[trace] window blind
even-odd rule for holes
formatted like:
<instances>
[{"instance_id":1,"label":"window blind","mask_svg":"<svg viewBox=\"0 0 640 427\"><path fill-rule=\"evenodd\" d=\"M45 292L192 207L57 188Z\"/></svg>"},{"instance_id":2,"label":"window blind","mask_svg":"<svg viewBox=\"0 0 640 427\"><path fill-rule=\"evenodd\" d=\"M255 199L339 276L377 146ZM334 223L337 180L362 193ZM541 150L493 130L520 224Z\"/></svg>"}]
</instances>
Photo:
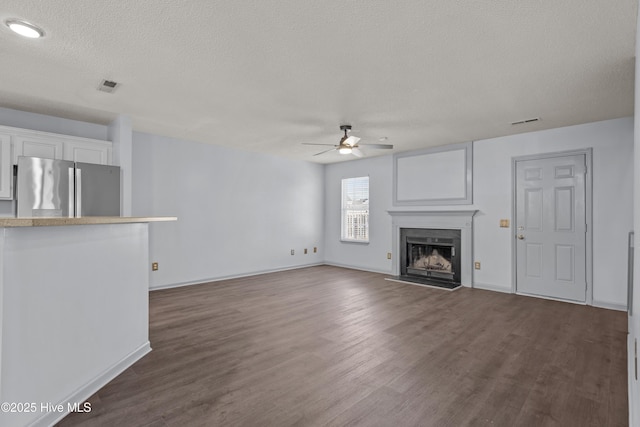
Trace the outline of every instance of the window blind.
<instances>
[{"instance_id":1,"label":"window blind","mask_svg":"<svg viewBox=\"0 0 640 427\"><path fill-rule=\"evenodd\" d=\"M365 242L369 242L369 176L364 177L348 178L342 180L342 240L358 241Z\"/></svg>"}]
</instances>

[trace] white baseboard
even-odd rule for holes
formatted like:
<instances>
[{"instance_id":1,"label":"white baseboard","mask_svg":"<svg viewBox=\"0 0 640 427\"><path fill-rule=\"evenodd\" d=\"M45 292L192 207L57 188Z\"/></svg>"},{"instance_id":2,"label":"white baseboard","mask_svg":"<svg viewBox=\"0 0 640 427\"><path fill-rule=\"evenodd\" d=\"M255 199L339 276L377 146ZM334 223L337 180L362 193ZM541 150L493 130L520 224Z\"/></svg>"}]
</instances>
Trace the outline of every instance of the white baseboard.
<instances>
[{"instance_id":1,"label":"white baseboard","mask_svg":"<svg viewBox=\"0 0 640 427\"><path fill-rule=\"evenodd\" d=\"M517 295L523 296L543 299L562 302L580 305L592 306L594 307L627 312L627 305L608 302L598 301L594 300L590 305L585 302L575 301L543 296L516 292Z\"/></svg>"},{"instance_id":2,"label":"white baseboard","mask_svg":"<svg viewBox=\"0 0 640 427\"><path fill-rule=\"evenodd\" d=\"M151 351L150 341L148 341L115 364L58 403L64 407L66 412L48 412L43 415L30 424L31 427L52 426L66 416L70 412L66 411L70 404L72 405L76 403L81 404L87 399L136 362Z\"/></svg>"},{"instance_id":3,"label":"white baseboard","mask_svg":"<svg viewBox=\"0 0 640 427\"><path fill-rule=\"evenodd\" d=\"M278 272L293 270L315 266L324 265L323 261L318 263L313 263L288 267L273 269L256 271L234 275L222 276L213 278L201 279L196 281L173 283L175 284L169 284L151 287L148 289L151 291L167 289L188 286L234 279L254 276Z\"/></svg>"},{"instance_id":4,"label":"white baseboard","mask_svg":"<svg viewBox=\"0 0 640 427\"><path fill-rule=\"evenodd\" d=\"M552 297L545 296L532 294L529 294L521 292L516 292L516 295L531 298L546 299L544 300L554 301L572 304L578 305L587 306L587 303L585 302L569 300Z\"/></svg>"},{"instance_id":5,"label":"white baseboard","mask_svg":"<svg viewBox=\"0 0 640 427\"><path fill-rule=\"evenodd\" d=\"M376 273L391 275L391 271L387 271L364 268L343 264L328 262L320 262L275 269L255 271L236 275L223 276L219 277L204 279L200 279L196 281L175 283L151 287L150 286L149 291L161 290L208 283L234 279L254 276L278 272L287 271L311 267L325 265Z\"/></svg>"},{"instance_id":6,"label":"white baseboard","mask_svg":"<svg viewBox=\"0 0 640 427\"><path fill-rule=\"evenodd\" d=\"M627 305L625 304L621 304L594 300L592 304L592 306L600 308L602 308L626 312L627 310Z\"/></svg>"},{"instance_id":7,"label":"white baseboard","mask_svg":"<svg viewBox=\"0 0 640 427\"><path fill-rule=\"evenodd\" d=\"M508 289L494 285L486 284L482 283L474 282L473 288L487 290L511 294L512 293L511 289Z\"/></svg>"}]
</instances>

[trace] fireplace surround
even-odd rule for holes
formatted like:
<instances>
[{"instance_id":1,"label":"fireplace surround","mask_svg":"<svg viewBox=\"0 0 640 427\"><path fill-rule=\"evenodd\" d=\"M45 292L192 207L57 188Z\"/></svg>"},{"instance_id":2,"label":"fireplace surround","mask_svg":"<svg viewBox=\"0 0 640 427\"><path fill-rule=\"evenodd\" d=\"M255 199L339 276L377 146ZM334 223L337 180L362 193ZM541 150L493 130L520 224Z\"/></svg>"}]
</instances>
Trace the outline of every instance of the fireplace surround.
<instances>
[{"instance_id":1,"label":"fireplace surround","mask_svg":"<svg viewBox=\"0 0 640 427\"><path fill-rule=\"evenodd\" d=\"M445 261L441 267L431 268L434 260L439 260L438 255L446 259L450 257L452 271L457 268L455 278L461 286L473 287L473 217L478 210L389 210L388 212L392 217L392 248L394 256L392 258L392 274L403 281L402 264L408 257L407 253L406 242L402 242L402 229L431 230L432 238L439 240L422 242L423 248L421 254L417 248L415 255L421 255L417 258L433 256L432 260L423 259L418 267L424 271L411 271L417 275L426 275L427 279L421 280L427 284L430 280L437 286L435 279L450 279ZM409 234L412 240L418 240L422 239L421 231L415 231ZM433 255L434 246L439 246L438 253ZM454 256L447 252L453 246ZM459 237L454 236L452 232L459 233ZM446 288L453 288L459 285L452 286L450 285ZM420 280L412 280L412 282L420 282ZM458 238L458 242L453 241ZM405 278L409 275L405 274Z\"/></svg>"}]
</instances>

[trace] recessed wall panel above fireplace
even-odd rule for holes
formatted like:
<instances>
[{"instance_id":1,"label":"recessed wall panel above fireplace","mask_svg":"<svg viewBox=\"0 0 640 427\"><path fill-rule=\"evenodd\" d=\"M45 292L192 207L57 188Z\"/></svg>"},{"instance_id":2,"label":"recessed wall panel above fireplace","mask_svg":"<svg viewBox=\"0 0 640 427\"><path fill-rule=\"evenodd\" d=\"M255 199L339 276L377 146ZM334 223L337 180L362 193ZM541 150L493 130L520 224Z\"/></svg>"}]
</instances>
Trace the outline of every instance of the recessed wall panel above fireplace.
<instances>
[{"instance_id":1,"label":"recessed wall panel above fireplace","mask_svg":"<svg viewBox=\"0 0 640 427\"><path fill-rule=\"evenodd\" d=\"M405 153L394 154L394 173L393 202L395 206L414 205L432 206L437 205L463 205L472 203L472 143L464 143Z\"/></svg>"}]
</instances>

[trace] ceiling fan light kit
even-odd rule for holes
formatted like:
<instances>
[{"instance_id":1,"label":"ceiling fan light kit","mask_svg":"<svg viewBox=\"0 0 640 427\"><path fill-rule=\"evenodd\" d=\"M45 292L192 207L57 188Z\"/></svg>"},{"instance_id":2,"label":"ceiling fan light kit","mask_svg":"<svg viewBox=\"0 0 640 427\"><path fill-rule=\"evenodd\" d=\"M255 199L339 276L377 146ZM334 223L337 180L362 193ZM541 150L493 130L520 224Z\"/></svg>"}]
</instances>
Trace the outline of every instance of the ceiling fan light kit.
<instances>
[{"instance_id":1,"label":"ceiling fan light kit","mask_svg":"<svg viewBox=\"0 0 640 427\"><path fill-rule=\"evenodd\" d=\"M301 143L304 145L333 145L334 148L314 154L315 156L336 150L341 154L352 154L357 157L363 157L364 153L360 148L365 146L370 148L383 149L393 149L393 145L389 144L359 144L360 138L352 135L350 137L348 134L352 127L351 125L340 125L340 130L344 132L344 134L341 138L338 145L313 143ZM388 139L384 136L384 140Z\"/></svg>"}]
</instances>

